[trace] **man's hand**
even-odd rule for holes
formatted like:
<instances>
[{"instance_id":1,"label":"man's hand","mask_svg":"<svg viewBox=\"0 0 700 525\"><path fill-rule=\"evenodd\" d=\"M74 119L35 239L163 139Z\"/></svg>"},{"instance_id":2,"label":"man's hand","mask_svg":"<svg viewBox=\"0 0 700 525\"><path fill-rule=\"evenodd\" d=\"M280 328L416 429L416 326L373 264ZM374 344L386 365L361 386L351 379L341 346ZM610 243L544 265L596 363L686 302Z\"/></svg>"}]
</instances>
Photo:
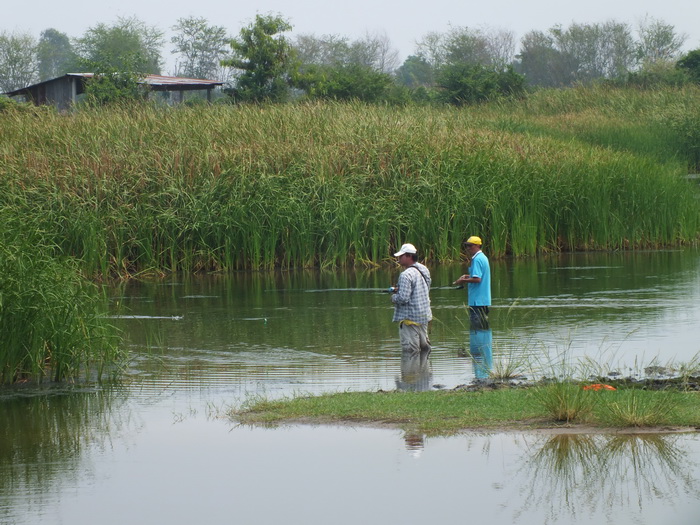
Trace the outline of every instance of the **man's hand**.
<instances>
[{"instance_id":1,"label":"man's hand","mask_svg":"<svg viewBox=\"0 0 700 525\"><path fill-rule=\"evenodd\" d=\"M460 285L468 282L469 277L470 278L468 274L463 274L465 275L460 276L457 280L452 283L455 285Z\"/></svg>"}]
</instances>

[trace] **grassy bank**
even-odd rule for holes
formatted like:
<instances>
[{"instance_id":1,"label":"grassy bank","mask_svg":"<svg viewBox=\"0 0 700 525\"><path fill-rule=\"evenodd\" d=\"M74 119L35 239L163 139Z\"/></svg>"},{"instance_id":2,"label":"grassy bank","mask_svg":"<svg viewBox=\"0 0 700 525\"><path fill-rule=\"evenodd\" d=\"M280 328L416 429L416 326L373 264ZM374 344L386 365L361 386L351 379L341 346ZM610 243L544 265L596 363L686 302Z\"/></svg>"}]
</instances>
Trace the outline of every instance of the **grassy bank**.
<instances>
[{"instance_id":1,"label":"grassy bank","mask_svg":"<svg viewBox=\"0 0 700 525\"><path fill-rule=\"evenodd\" d=\"M476 232L486 239L490 255L531 255L542 251L620 249L696 243L700 229L700 200L696 199L697 187L683 178L697 160L700 90L694 89L654 91L584 89L541 92L521 102L471 108L395 108L333 103L297 106L164 108L140 107L83 111L64 116L47 111L4 112L0 136L0 206L46 235L46 242L79 259L86 274L135 275L139 273L381 263L402 241L414 240L430 260L457 260L464 235Z\"/></svg>"},{"instance_id":2,"label":"grassy bank","mask_svg":"<svg viewBox=\"0 0 700 525\"><path fill-rule=\"evenodd\" d=\"M513 429L526 430L583 426L599 430L662 427L700 428L700 394L696 392L672 391L651 391L635 389L612 391L585 391L578 385L559 384L536 388L484 390L473 392L455 391L352 393L337 393L318 396L303 396L277 401L254 399L245 406L229 413L230 417L237 421L253 424L282 424L288 422L352 424L388 425L429 434L450 434L464 430L494 430Z\"/></svg>"}]
</instances>

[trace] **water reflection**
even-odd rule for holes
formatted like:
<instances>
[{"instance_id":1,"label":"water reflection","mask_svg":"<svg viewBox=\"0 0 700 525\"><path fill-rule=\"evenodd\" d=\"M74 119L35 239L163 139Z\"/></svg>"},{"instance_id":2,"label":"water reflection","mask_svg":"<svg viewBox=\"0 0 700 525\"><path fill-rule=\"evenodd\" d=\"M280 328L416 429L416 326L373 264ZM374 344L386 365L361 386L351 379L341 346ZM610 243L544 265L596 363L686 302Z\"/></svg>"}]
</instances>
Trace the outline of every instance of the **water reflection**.
<instances>
[{"instance_id":1,"label":"water reflection","mask_svg":"<svg viewBox=\"0 0 700 525\"><path fill-rule=\"evenodd\" d=\"M416 458L420 457L424 449L425 445L425 438L424 434L411 432L406 432L404 435L404 439L406 450L410 453L412 457Z\"/></svg>"},{"instance_id":2,"label":"water reflection","mask_svg":"<svg viewBox=\"0 0 700 525\"><path fill-rule=\"evenodd\" d=\"M649 365L657 355L662 366L672 359L688 362L698 353L697 327L700 322L700 259L698 250L645 253L580 254L492 263L494 300L489 329L470 332L466 325L464 295L447 285L430 290L435 321L430 360L410 359L399 352L385 294L380 291L395 278L393 269L270 272L199 276L152 282L128 281L111 290L113 321L122 328L133 351L124 392L73 390L0 395L0 521L22 525L88 524L99 515L101 524L198 522L281 523L314 493L312 520L298 514L294 523L325 523L343 509L340 523L389 521L455 523L468 507L470 521L502 525L543 523L690 524L664 515L682 506L697 519L697 465L688 461L685 445L700 463L700 440L695 436L516 436L512 434L427 439L422 434L391 435L385 429L301 428L268 430L231 428L225 423L173 416L241 402L249 396L283 397L297 393L385 389L426 390L438 382L448 388L479 378L508 359L542 361L544 349L565 345L577 356L595 357L611 346L619 363ZM405 495L419 486L426 491L422 500L440 504L407 506ZM434 267L435 284L452 282L453 268ZM347 507L347 494L359 504ZM661 367L645 372L662 374Z\"/></svg>"},{"instance_id":3,"label":"water reflection","mask_svg":"<svg viewBox=\"0 0 700 525\"><path fill-rule=\"evenodd\" d=\"M95 447L103 448L131 422L130 411L122 409L126 398L123 392L113 389L85 389L64 387L60 389L17 391L9 388L0 394L0 493L9 505L15 498L28 504L35 504L49 494L56 493L59 488L81 473L80 468L89 470L84 461L87 452ZM4 503L0 508L0 513L7 510Z\"/></svg>"},{"instance_id":4,"label":"water reflection","mask_svg":"<svg viewBox=\"0 0 700 525\"><path fill-rule=\"evenodd\" d=\"M403 351L401 357L401 373L400 377L396 378L396 386L398 390L407 391L423 391L430 390L432 385L432 376L429 355L421 352L417 353L407 352Z\"/></svg>"},{"instance_id":5,"label":"water reflection","mask_svg":"<svg viewBox=\"0 0 700 525\"><path fill-rule=\"evenodd\" d=\"M492 346L493 338L491 329L477 329L470 330L469 341L470 353L473 365L474 375L476 379L487 379L490 375L493 365Z\"/></svg>"},{"instance_id":6,"label":"water reflection","mask_svg":"<svg viewBox=\"0 0 700 525\"><path fill-rule=\"evenodd\" d=\"M545 438L532 444L520 470L525 476L522 513L535 509L548 509L547 522L564 522L567 516L606 514L623 508L628 512L643 512L647 504L663 502L672 507L682 494L695 499L700 498L700 484L692 474L698 466L690 463L686 452L678 444L679 435L665 434L621 435L581 435L563 434Z\"/></svg>"}]
</instances>

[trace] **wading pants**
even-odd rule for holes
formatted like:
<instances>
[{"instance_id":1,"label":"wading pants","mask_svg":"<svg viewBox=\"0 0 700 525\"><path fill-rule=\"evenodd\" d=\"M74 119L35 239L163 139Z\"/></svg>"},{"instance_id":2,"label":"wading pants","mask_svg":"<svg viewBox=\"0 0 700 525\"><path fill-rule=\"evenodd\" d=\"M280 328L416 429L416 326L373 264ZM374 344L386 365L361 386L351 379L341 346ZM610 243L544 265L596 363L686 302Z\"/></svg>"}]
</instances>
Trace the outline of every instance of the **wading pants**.
<instances>
[{"instance_id":1,"label":"wading pants","mask_svg":"<svg viewBox=\"0 0 700 525\"><path fill-rule=\"evenodd\" d=\"M412 356L419 356L424 359L428 357L431 351L431 344L429 339L427 325L401 321L399 324L399 334L401 347L403 353L407 353Z\"/></svg>"}]
</instances>

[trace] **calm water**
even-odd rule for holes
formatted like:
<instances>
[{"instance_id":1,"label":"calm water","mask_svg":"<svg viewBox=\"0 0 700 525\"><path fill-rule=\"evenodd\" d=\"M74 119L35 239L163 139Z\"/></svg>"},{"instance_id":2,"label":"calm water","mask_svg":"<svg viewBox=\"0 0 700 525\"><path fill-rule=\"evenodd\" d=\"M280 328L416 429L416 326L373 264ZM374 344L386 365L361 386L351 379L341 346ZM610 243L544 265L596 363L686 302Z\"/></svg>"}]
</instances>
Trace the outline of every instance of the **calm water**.
<instances>
[{"instance_id":1,"label":"calm water","mask_svg":"<svg viewBox=\"0 0 700 525\"><path fill-rule=\"evenodd\" d=\"M397 279L393 270L242 274L152 283L131 283L110 291L114 322L124 329L133 357L124 386L107 390L84 387L0 391L0 524L214 523L439 523L484 522L499 524L591 523L692 525L700 521L700 438L697 434L641 436L565 436L503 433L434 438L383 429L299 426L270 429L240 427L219 416L226 407L258 394L272 397L311 392L455 386L473 381L480 369L465 353L470 346L464 292L449 285L464 270L458 266L433 267L434 350L429 367L418 381L401 362L389 298L382 291ZM558 368L559 363L587 365L581 370L638 374L651 364L667 367L692 361L700 351L700 258L697 251L583 255L493 263L494 306L491 318L492 367L516 366L529 377Z\"/></svg>"}]
</instances>

